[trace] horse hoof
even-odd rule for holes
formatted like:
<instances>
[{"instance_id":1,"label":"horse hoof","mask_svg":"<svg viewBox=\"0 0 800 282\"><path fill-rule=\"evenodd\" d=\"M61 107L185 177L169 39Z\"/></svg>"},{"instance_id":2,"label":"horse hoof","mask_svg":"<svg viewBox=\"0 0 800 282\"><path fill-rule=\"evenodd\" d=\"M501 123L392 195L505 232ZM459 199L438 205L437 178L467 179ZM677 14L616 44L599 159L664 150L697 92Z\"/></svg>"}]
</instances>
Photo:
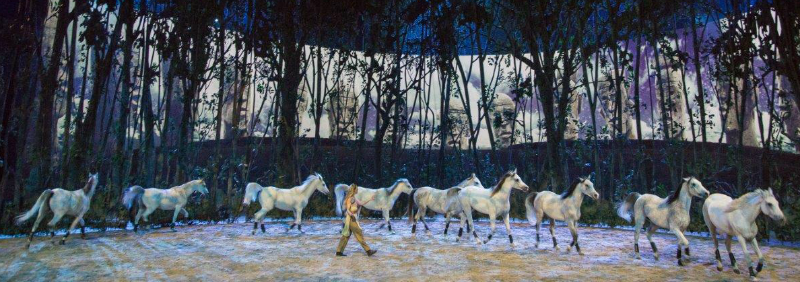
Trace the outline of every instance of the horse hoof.
<instances>
[{"instance_id":1,"label":"horse hoof","mask_svg":"<svg viewBox=\"0 0 800 282\"><path fill-rule=\"evenodd\" d=\"M723 267L719 265L715 268L717 268L717 270L721 272L722 270L723 272Z\"/></svg>"},{"instance_id":2,"label":"horse hoof","mask_svg":"<svg viewBox=\"0 0 800 282\"><path fill-rule=\"evenodd\" d=\"M581 256L582 256L586 255L582 252L579 252L577 253Z\"/></svg>"},{"instance_id":3,"label":"horse hoof","mask_svg":"<svg viewBox=\"0 0 800 282\"><path fill-rule=\"evenodd\" d=\"M661 258L657 255L654 256L655 261L659 261L659 258Z\"/></svg>"},{"instance_id":4,"label":"horse hoof","mask_svg":"<svg viewBox=\"0 0 800 282\"><path fill-rule=\"evenodd\" d=\"M741 273L739 269L738 268L734 268L734 273L739 274Z\"/></svg>"}]
</instances>

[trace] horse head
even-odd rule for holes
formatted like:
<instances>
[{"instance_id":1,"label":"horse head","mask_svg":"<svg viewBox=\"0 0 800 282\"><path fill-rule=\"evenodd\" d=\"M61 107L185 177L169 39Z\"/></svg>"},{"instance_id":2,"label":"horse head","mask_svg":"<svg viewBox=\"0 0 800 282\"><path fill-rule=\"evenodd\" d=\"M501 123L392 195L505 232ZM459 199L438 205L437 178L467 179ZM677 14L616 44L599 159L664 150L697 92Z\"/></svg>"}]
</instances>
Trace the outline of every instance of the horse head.
<instances>
[{"instance_id":1,"label":"horse head","mask_svg":"<svg viewBox=\"0 0 800 282\"><path fill-rule=\"evenodd\" d=\"M483 187L482 183L476 175L475 173L472 173L471 176L466 179L459 184L458 187L465 187L474 186Z\"/></svg>"},{"instance_id":2,"label":"horse head","mask_svg":"<svg viewBox=\"0 0 800 282\"><path fill-rule=\"evenodd\" d=\"M314 176L317 178L315 180L318 184L316 190L326 195L330 194L329 193L329 191L325 182L321 174L315 172Z\"/></svg>"},{"instance_id":3,"label":"horse head","mask_svg":"<svg viewBox=\"0 0 800 282\"><path fill-rule=\"evenodd\" d=\"M779 204L773 193L772 189L770 187L767 191L762 189L757 190L760 194L762 200L760 204L760 208L762 212L774 220L782 223L780 224L785 224L787 220L779 206Z\"/></svg>"},{"instance_id":4,"label":"horse head","mask_svg":"<svg viewBox=\"0 0 800 282\"><path fill-rule=\"evenodd\" d=\"M522 190L520 191L526 192L529 190L529 186L524 183L517 173L516 169L508 172L502 177L500 181L493 189L491 196L493 196L497 193L503 189L507 187L513 189Z\"/></svg>"},{"instance_id":5,"label":"horse head","mask_svg":"<svg viewBox=\"0 0 800 282\"><path fill-rule=\"evenodd\" d=\"M83 189L84 193L88 195L89 194L93 194L98 184L98 173L90 174L86 184Z\"/></svg>"},{"instance_id":6,"label":"horse head","mask_svg":"<svg viewBox=\"0 0 800 282\"><path fill-rule=\"evenodd\" d=\"M405 178L400 178L394 183L390 189L392 192L396 189L400 189L399 192L401 193L405 193L410 195L413 190L413 186L411 185L409 180ZM391 194L393 193L388 193Z\"/></svg>"},{"instance_id":7,"label":"horse head","mask_svg":"<svg viewBox=\"0 0 800 282\"><path fill-rule=\"evenodd\" d=\"M599 200L599 194L595 189L593 183L588 177L585 178L581 177L583 178L579 178L579 179L581 186L581 192L595 200Z\"/></svg>"},{"instance_id":8,"label":"horse head","mask_svg":"<svg viewBox=\"0 0 800 282\"><path fill-rule=\"evenodd\" d=\"M198 192L202 195L208 194L209 192L203 179L196 179L198 180L193 180L191 183L191 189Z\"/></svg>"},{"instance_id":9,"label":"horse head","mask_svg":"<svg viewBox=\"0 0 800 282\"><path fill-rule=\"evenodd\" d=\"M703 186L701 182L694 177L689 177L684 179L681 189L688 189L689 195L696 197L702 197L702 198L706 197L710 194L708 190Z\"/></svg>"}]
</instances>

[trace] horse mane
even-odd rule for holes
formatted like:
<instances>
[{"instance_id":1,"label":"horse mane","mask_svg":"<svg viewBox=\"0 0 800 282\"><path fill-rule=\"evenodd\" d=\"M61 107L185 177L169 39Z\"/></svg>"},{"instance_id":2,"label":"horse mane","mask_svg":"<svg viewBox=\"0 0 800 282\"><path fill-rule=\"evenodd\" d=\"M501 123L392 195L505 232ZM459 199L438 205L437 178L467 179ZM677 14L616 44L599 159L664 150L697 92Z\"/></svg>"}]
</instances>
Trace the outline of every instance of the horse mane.
<instances>
[{"instance_id":1,"label":"horse mane","mask_svg":"<svg viewBox=\"0 0 800 282\"><path fill-rule=\"evenodd\" d=\"M688 183L692 179L691 177L686 180L682 181L678 189L675 190L671 195L667 197L666 202L666 204L671 204L680 198L680 193L683 188L684 184Z\"/></svg>"},{"instance_id":2,"label":"horse mane","mask_svg":"<svg viewBox=\"0 0 800 282\"><path fill-rule=\"evenodd\" d=\"M501 179L499 183L498 183L493 187L491 192L490 197L493 196L500 191L505 182L507 178L514 175L514 173L512 172L507 172Z\"/></svg>"},{"instance_id":3,"label":"horse mane","mask_svg":"<svg viewBox=\"0 0 800 282\"><path fill-rule=\"evenodd\" d=\"M573 181L573 182L568 190L562 194L560 196L561 199L565 199L571 196L574 192L577 187L577 185L581 183L583 181L577 180Z\"/></svg>"},{"instance_id":4,"label":"horse mane","mask_svg":"<svg viewBox=\"0 0 800 282\"><path fill-rule=\"evenodd\" d=\"M761 196L761 194L757 189L756 191L750 192L743 195L733 200L728 206L725 210L725 212L731 212L741 208L746 204L755 198Z\"/></svg>"},{"instance_id":5,"label":"horse mane","mask_svg":"<svg viewBox=\"0 0 800 282\"><path fill-rule=\"evenodd\" d=\"M387 195L391 195L400 182L408 182L408 179L404 178L399 178L401 179L397 179L394 184L389 187L385 188L387 192Z\"/></svg>"},{"instance_id":6,"label":"horse mane","mask_svg":"<svg viewBox=\"0 0 800 282\"><path fill-rule=\"evenodd\" d=\"M315 179L318 179L318 176L315 174L311 174L313 175L309 175L299 186L303 186L304 187L308 185L309 183Z\"/></svg>"}]
</instances>

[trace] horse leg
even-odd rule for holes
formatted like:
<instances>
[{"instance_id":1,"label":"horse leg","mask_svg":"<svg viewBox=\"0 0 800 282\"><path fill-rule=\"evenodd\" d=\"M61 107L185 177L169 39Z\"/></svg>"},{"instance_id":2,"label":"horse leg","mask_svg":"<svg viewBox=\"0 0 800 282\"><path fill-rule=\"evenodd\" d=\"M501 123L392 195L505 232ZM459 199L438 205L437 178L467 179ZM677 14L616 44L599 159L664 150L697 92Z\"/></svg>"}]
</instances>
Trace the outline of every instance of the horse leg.
<instances>
[{"instance_id":1,"label":"horse leg","mask_svg":"<svg viewBox=\"0 0 800 282\"><path fill-rule=\"evenodd\" d=\"M550 218L550 223L549 228L552 239L554 249L557 251L559 251L559 249L557 245L557 240L554 232L555 226L555 220L552 218Z\"/></svg>"},{"instance_id":2,"label":"horse leg","mask_svg":"<svg viewBox=\"0 0 800 282\"><path fill-rule=\"evenodd\" d=\"M540 241L540 234L541 224L541 220L537 219L536 228L536 241L535 248L538 249Z\"/></svg>"},{"instance_id":3,"label":"horse leg","mask_svg":"<svg viewBox=\"0 0 800 282\"><path fill-rule=\"evenodd\" d=\"M146 209L142 216L143 216L143 219L145 222L149 222L149 215L151 215L157 208L157 206L153 206L155 207L146 207ZM151 230L152 228L152 223L150 226Z\"/></svg>"},{"instance_id":4,"label":"horse leg","mask_svg":"<svg viewBox=\"0 0 800 282\"><path fill-rule=\"evenodd\" d=\"M496 230L496 225L495 221L496 219L496 215L492 214L489 215L490 227L490 232L486 240L482 243L486 244L491 240Z\"/></svg>"},{"instance_id":5,"label":"horse leg","mask_svg":"<svg viewBox=\"0 0 800 282\"><path fill-rule=\"evenodd\" d=\"M672 228L672 232L675 234L678 239L678 245L676 257L677 257L679 266L684 266L684 261L682 257L682 247L688 246L688 241L681 230L677 228Z\"/></svg>"},{"instance_id":6,"label":"horse leg","mask_svg":"<svg viewBox=\"0 0 800 282\"><path fill-rule=\"evenodd\" d=\"M449 212L445 212L445 226L444 233L443 233L446 237L449 227L450 223L451 213ZM460 225L460 228L464 227L462 226L464 225Z\"/></svg>"},{"instance_id":7,"label":"horse leg","mask_svg":"<svg viewBox=\"0 0 800 282\"><path fill-rule=\"evenodd\" d=\"M758 257L758 263L756 269L756 273L758 273L762 270L764 262L764 258L762 253L761 252L756 239L754 237L752 240L751 238L751 243Z\"/></svg>"},{"instance_id":8,"label":"horse leg","mask_svg":"<svg viewBox=\"0 0 800 282\"><path fill-rule=\"evenodd\" d=\"M459 215L459 226L458 239L462 238L461 237L462 232L464 228L467 228L468 231L468 225L466 225L466 217L462 215Z\"/></svg>"},{"instance_id":9,"label":"horse leg","mask_svg":"<svg viewBox=\"0 0 800 282\"><path fill-rule=\"evenodd\" d=\"M133 225L134 229L134 232L137 232L138 230L139 221L142 217L144 212L145 211L140 208L137 208L137 213L135 217Z\"/></svg>"},{"instance_id":10,"label":"horse leg","mask_svg":"<svg viewBox=\"0 0 800 282\"><path fill-rule=\"evenodd\" d=\"M189 218L189 214L188 211L184 208L181 209L181 210L184 215L184 217L188 219Z\"/></svg>"},{"instance_id":11,"label":"horse leg","mask_svg":"<svg viewBox=\"0 0 800 282\"><path fill-rule=\"evenodd\" d=\"M640 236L640 233L645 220L644 216L636 216L636 212L635 215L635 223L634 232L635 230L634 237L634 244L635 258L637 259L641 259L639 246L638 244ZM655 245L651 244L651 247Z\"/></svg>"},{"instance_id":12,"label":"horse leg","mask_svg":"<svg viewBox=\"0 0 800 282\"><path fill-rule=\"evenodd\" d=\"M717 236L716 227L708 221L706 221L710 223L708 223L709 232L714 244L716 265L718 271L722 271L723 270L723 266L721 256L719 250L719 244Z\"/></svg>"},{"instance_id":13,"label":"horse leg","mask_svg":"<svg viewBox=\"0 0 800 282\"><path fill-rule=\"evenodd\" d=\"M64 245L65 243L65 241L70 234L80 222L82 218L83 214L84 213L81 213L75 218L67 230L67 231L64 237L63 236L60 242L60 245Z\"/></svg>"},{"instance_id":14,"label":"horse leg","mask_svg":"<svg viewBox=\"0 0 800 282\"><path fill-rule=\"evenodd\" d=\"M726 235L726 239L725 243L727 251L729 255L730 261L735 273L739 274L740 272L734 255L732 251L731 245L732 237L731 235Z\"/></svg>"},{"instance_id":15,"label":"horse leg","mask_svg":"<svg viewBox=\"0 0 800 282\"><path fill-rule=\"evenodd\" d=\"M738 240L742 248L742 249L749 272L749 273L751 277L755 277L756 275L753 268L750 256L748 253L746 243L748 241L741 236L737 236L737 240Z\"/></svg>"},{"instance_id":16,"label":"horse leg","mask_svg":"<svg viewBox=\"0 0 800 282\"><path fill-rule=\"evenodd\" d=\"M296 219L295 219L297 226L298 230L300 233L304 233L302 230L302 224L301 226L302 220L302 209L298 209L296 213Z\"/></svg>"},{"instance_id":17,"label":"horse leg","mask_svg":"<svg viewBox=\"0 0 800 282\"><path fill-rule=\"evenodd\" d=\"M180 207L176 206L173 215L173 217L170 229L173 232L177 232L177 230L175 229L177 217L181 213L182 207Z\"/></svg>"},{"instance_id":18,"label":"horse leg","mask_svg":"<svg viewBox=\"0 0 800 282\"><path fill-rule=\"evenodd\" d=\"M384 210L382 211L384 218L384 220L388 227L390 234L395 234L395 233L392 229L392 228L389 216L390 214L390 210Z\"/></svg>"},{"instance_id":19,"label":"horse leg","mask_svg":"<svg viewBox=\"0 0 800 282\"><path fill-rule=\"evenodd\" d=\"M252 232L252 235L255 235L257 229L259 224L268 211L262 207L262 209L255 213L254 218L254 224ZM262 233L265 233L265 228L262 222L261 227Z\"/></svg>"},{"instance_id":20,"label":"horse leg","mask_svg":"<svg viewBox=\"0 0 800 282\"><path fill-rule=\"evenodd\" d=\"M567 250L569 252L572 246L575 246L576 250L577 251L579 255L584 255L580 248L578 241L578 235L577 228L575 223L576 222L571 220L566 222L573 238L573 240Z\"/></svg>"},{"instance_id":21,"label":"horse leg","mask_svg":"<svg viewBox=\"0 0 800 282\"><path fill-rule=\"evenodd\" d=\"M482 243L479 238L476 232L476 230L472 216L472 211L470 206L464 206L462 202L463 210L463 214L467 219L468 228L472 228L472 233L474 238L479 245Z\"/></svg>"},{"instance_id":22,"label":"horse leg","mask_svg":"<svg viewBox=\"0 0 800 282\"><path fill-rule=\"evenodd\" d=\"M430 231L428 227L426 221L425 223L425 218L423 215L420 219L420 222L422 222L424 227L425 227L426 234L430 234ZM424 209L422 214L424 215L426 213L426 209ZM449 220L448 222L445 224L449 224Z\"/></svg>"},{"instance_id":23,"label":"horse leg","mask_svg":"<svg viewBox=\"0 0 800 282\"><path fill-rule=\"evenodd\" d=\"M658 249L655 243L652 238L652 236L658 228L655 224L651 224L647 231L646 236L654 253L654 257L657 262L659 260L659 256ZM637 250L638 248L638 243L637 245Z\"/></svg>"},{"instance_id":24,"label":"horse leg","mask_svg":"<svg viewBox=\"0 0 800 282\"><path fill-rule=\"evenodd\" d=\"M505 213L503 216L503 219L506 230L508 235L509 241L513 248L514 244L513 236L512 234L510 224L509 213Z\"/></svg>"},{"instance_id":25,"label":"horse leg","mask_svg":"<svg viewBox=\"0 0 800 282\"><path fill-rule=\"evenodd\" d=\"M48 224L49 230L50 228L51 239L51 243L55 244L54 238L55 234L55 228L57 224L61 219L64 215L64 213L54 212L54 216L50 222Z\"/></svg>"},{"instance_id":26,"label":"horse leg","mask_svg":"<svg viewBox=\"0 0 800 282\"><path fill-rule=\"evenodd\" d=\"M297 209L294 210L294 215L295 219L288 229L285 231L288 232L296 226L299 225L299 214Z\"/></svg>"},{"instance_id":27,"label":"horse leg","mask_svg":"<svg viewBox=\"0 0 800 282\"><path fill-rule=\"evenodd\" d=\"M81 230L81 239L86 239L85 228L85 222L82 216L80 220Z\"/></svg>"},{"instance_id":28,"label":"horse leg","mask_svg":"<svg viewBox=\"0 0 800 282\"><path fill-rule=\"evenodd\" d=\"M33 236L42 220L44 217L44 213L42 213L40 212L37 216L36 220L34 223L30 233L28 237L28 240L26 245L26 249L28 249L29 248L32 241Z\"/></svg>"}]
</instances>

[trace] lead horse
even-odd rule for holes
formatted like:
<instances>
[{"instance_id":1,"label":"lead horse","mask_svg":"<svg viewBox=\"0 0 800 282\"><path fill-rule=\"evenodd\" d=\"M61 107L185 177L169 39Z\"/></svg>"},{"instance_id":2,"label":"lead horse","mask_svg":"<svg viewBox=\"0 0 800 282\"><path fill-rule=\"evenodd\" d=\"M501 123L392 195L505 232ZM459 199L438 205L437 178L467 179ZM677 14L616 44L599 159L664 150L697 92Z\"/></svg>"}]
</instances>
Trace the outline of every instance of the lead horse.
<instances>
[{"instance_id":1,"label":"lead horse","mask_svg":"<svg viewBox=\"0 0 800 282\"><path fill-rule=\"evenodd\" d=\"M536 247L537 249L540 241L540 232L541 224L545 217L550 217L550 223L549 227L554 249L558 250L557 242L554 231L555 225L555 220L564 221L567 225L571 232L573 240L567 249L568 253L574 245L577 251L581 256L583 254L578 243L578 236L576 224L582 215L580 209L583 199L583 195L586 195L597 201L600 195L594 188L593 183L587 178L580 178L573 183L567 191L560 195L554 193L549 191L535 192L530 194L525 201L527 220L536 227Z\"/></svg>"},{"instance_id":2,"label":"lead horse","mask_svg":"<svg viewBox=\"0 0 800 282\"><path fill-rule=\"evenodd\" d=\"M287 232L297 226L299 231L302 233L301 219L303 210L307 205L311 196L315 190L327 195L329 191L323 178L318 172L308 176L304 182L297 186L284 189L271 186L263 187L257 183L251 182L246 186L244 200L243 198L242 208L246 207L253 201L258 201L262 208L255 214L252 234L255 235L259 222L261 226L262 233L266 231L263 223L263 219L268 212L275 208L287 211L293 211L295 219L291 226L286 230Z\"/></svg>"},{"instance_id":3,"label":"lead horse","mask_svg":"<svg viewBox=\"0 0 800 282\"><path fill-rule=\"evenodd\" d=\"M390 212L394 204L401 193L409 194L414 190L408 179L402 178L395 181L391 187L372 189L359 186L355 198L362 203L367 201L376 195L374 199L362 207L372 210L382 212L384 219L384 224L381 224L379 228L380 229L387 225L390 232L394 234L392 230L391 223L389 219ZM335 186L336 206L336 214L342 216L343 201L349 185L345 184L339 184Z\"/></svg>"},{"instance_id":4,"label":"lead horse","mask_svg":"<svg viewBox=\"0 0 800 282\"><path fill-rule=\"evenodd\" d=\"M34 234L38 226L49 210L52 210L54 216L48 224L50 230L51 240L55 235L55 227L64 215L76 216L59 244L64 245L67 238L79 222L81 226L81 237L85 239L85 222L83 217L90 207L91 200L95 192L98 181L98 174L90 174L86 184L82 189L70 191L59 188L44 190L32 208L28 211L20 215L16 219L16 223L21 224L33 217L34 214L39 213L28 237L26 248L29 248Z\"/></svg>"},{"instance_id":5,"label":"lead horse","mask_svg":"<svg viewBox=\"0 0 800 282\"><path fill-rule=\"evenodd\" d=\"M739 273L735 258L731 250L731 242L732 236L736 236L742 248L747 264L750 276L754 277L762 270L764 259L755 237L758 232L758 227L754 221L762 212L774 220L786 223L786 219L773 193L771 188L767 190L759 189L744 195L734 200L729 196L721 194L713 194L704 201L703 210L703 217L715 246L715 256L718 270L722 271L723 267L719 250L717 235L719 233L727 235L725 243L734 272ZM746 245L747 241L751 243L758 257L758 264L754 272Z\"/></svg>"},{"instance_id":6,"label":"lead horse","mask_svg":"<svg viewBox=\"0 0 800 282\"><path fill-rule=\"evenodd\" d=\"M495 219L498 215L502 216L510 242L513 246L513 237L511 231L509 219L510 203L509 198L511 193L511 189L516 189L526 192L530 189L517 174L516 169L506 173L492 189L487 189L477 186L470 186L463 188L448 190L448 210L455 208L460 210L462 215L467 218L468 226L472 231L474 237L478 244L485 244L489 242L494 234L496 229ZM472 215L473 210L488 215L491 229L490 233L485 241L481 242L476 232ZM452 205L458 205L453 208Z\"/></svg>"},{"instance_id":7,"label":"lead horse","mask_svg":"<svg viewBox=\"0 0 800 282\"><path fill-rule=\"evenodd\" d=\"M677 253L678 265L683 266L682 249L686 256L690 256L689 243L683 233L690 223L690 210L692 197L702 197L710 194L701 182L693 177L683 178L679 188L671 195L665 199L651 194L641 195L635 192L631 193L620 203L617 211L618 215L629 222L631 221L631 212L633 212L635 224L634 247L636 259L640 259L638 242L640 233L645 221L649 220L651 224L647 233L647 238L654 252L655 260L659 259L658 250L652 239L652 234L659 228L669 229L678 239L678 246Z\"/></svg>"},{"instance_id":8,"label":"lead horse","mask_svg":"<svg viewBox=\"0 0 800 282\"><path fill-rule=\"evenodd\" d=\"M451 216L458 212L454 210L447 211L447 192L453 189L457 189L472 186L476 186L483 187L483 185L474 173L472 175L455 186L448 189L438 189L426 186L414 189L411 194L412 202L408 205L409 213L409 220L412 224L412 234L415 234L417 221L422 222L426 231L430 231L424 219L428 209L436 213L445 215L445 224L444 235L447 235ZM466 218L460 215L459 237L461 236L465 223ZM414 204L418 207L416 214L414 212ZM466 230L469 234L469 229Z\"/></svg>"}]
</instances>

